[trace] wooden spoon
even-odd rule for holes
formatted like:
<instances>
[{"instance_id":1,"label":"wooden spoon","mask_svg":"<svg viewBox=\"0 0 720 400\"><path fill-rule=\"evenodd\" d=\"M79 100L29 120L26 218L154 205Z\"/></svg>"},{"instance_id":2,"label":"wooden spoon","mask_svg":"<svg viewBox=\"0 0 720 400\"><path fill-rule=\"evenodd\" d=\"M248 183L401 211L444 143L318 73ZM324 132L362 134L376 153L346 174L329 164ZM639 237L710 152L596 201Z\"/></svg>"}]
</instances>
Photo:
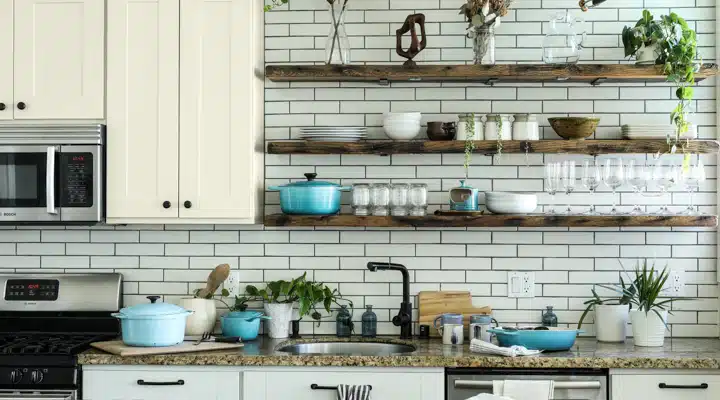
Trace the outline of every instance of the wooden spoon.
<instances>
[{"instance_id":1,"label":"wooden spoon","mask_svg":"<svg viewBox=\"0 0 720 400\"><path fill-rule=\"evenodd\" d=\"M207 280L206 287L200 290L197 295L198 298L206 298L213 294L228 277L230 272L230 266L227 264L220 264L210 273Z\"/></svg>"}]
</instances>

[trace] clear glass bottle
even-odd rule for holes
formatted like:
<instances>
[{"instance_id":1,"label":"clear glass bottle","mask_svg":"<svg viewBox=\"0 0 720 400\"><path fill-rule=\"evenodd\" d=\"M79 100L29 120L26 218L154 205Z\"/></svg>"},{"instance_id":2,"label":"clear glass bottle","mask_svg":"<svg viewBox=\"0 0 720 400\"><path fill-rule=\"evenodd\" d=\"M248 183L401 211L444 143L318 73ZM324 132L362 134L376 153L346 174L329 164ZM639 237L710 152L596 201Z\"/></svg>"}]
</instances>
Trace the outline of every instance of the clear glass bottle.
<instances>
[{"instance_id":1,"label":"clear glass bottle","mask_svg":"<svg viewBox=\"0 0 720 400\"><path fill-rule=\"evenodd\" d=\"M336 316L336 337L350 337L352 333L352 329L353 327L351 314L345 305L342 305Z\"/></svg>"},{"instance_id":2,"label":"clear glass bottle","mask_svg":"<svg viewBox=\"0 0 720 400\"><path fill-rule=\"evenodd\" d=\"M371 203L370 192L370 185L363 183L359 183L352 186L352 206L354 210L354 215L361 216L365 216L369 215L369 207Z\"/></svg>"},{"instance_id":3,"label":"clear glass bottle","mask_svg":"<svg viewBox=\"0 0 720 400\"><path fill-rule=\"evenodd\" d=\"M325 48L326 52L325 59L326 64L350 64L350 43L345 26L345 19L348 10L347 7L349 0L333 0L332 2L328 1L330 16L330 31L327 39Z\"/></svg>"},{"instance_id":4,"label":"clear glass bottle","mask_svg":"<svg viewBox=\"0 0 720 400\"><path fill-rule=\"evenodd\" d=\"M409 190L410 216L426 216L427 212L428 202L428 189L427 185L422 183L412 184Z\"/></svg>"},{"instance_id":5,"label":"clear glass bottle","mask_svg":"<svg viewBox=\"0 0 720 400\"><path fill-rule=\"evenodd\" d=\"M377 316L372 310L373 305L367 305L365 311L362 316L362 337L372 338L376 337L377 333Z\"/></svg>"},{"instance_id":6,"label":"clear glass bottle","mask_svg":"<svg viewBox=\"0 0 720 400\"><path fill-rule=\"evenodd\" d=\"M394 216L405 216L408 214L409 190L409 185L404 183L399 183L397 184L393 184L391 188L391 194L390 198L391 202L391 214Z\"/></svg>"},{"instance_id":7,"label":"clear glass bottle","mask_svg":"<svg viewBox=\"0 0 720 400\"><path fill-rule=\"evenodd\" d=\"M558 319L556 315L553 311L553 306L548 306L545 308L548 310L544 313L542 313L542 325L548 327L557 327L558 325Z\"/></svg>"},{"instance_id":8,"label":"clear glass bottle","mask_svg":"<svg viewBox=\"0 0 720 400\"><path fill-rule=\"evenodd\" d=\"M377 216L386 216L389 214L390 196L390 184L380 183L378 184L374 184L370 187L372 210L372 215Z\"/></svg>"}]
</instances>

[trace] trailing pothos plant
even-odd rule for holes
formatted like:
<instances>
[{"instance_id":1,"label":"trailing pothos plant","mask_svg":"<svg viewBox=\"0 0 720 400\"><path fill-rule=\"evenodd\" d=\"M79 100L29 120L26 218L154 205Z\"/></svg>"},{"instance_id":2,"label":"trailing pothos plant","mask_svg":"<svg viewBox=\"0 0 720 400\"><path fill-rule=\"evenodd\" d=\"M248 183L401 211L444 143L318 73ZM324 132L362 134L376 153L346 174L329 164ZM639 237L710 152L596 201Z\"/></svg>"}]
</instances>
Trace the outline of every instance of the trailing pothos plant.
<instances>
[{"instance_id":1,"label":"trailing pothos plant","mask_svg":"<svg viewBox=\"0 0 720 400\"><path fill-rule=\"evenodd\" d=\"M465 123L466 137L464 147L464 162L465 178L468 179L469 177L469 169L472 159L472 155L476 148L475 141L475 113L468 114L466 125Z\"/></svg>"}]
</instances>

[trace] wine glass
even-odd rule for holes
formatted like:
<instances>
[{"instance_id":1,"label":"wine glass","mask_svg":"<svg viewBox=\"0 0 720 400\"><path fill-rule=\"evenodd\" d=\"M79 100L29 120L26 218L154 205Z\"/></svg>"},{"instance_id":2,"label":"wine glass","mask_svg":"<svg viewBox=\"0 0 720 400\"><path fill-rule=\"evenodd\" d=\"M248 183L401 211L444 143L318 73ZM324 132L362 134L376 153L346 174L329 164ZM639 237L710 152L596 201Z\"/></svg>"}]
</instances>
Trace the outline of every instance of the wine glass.
<instances>
[{"instance_id":1,"label":"wine glass","mask_svg":"<svg viewBox=\"0 0 720 400\"><path fill-rule=\"evenodd\" d=\"M625 167L625 178L632 188L635 194L635 200L645 190L646 192L651 176L648 167L644 164L639 164L631 159ZM631 214L637 215L643 213L643 209L638 204L636 200Z\"/></svg>"},{"instance_id":2,"label":"wine glass","mask_svg":"<svg viewBox=\"0 0 720 400\"><path fill-rule=\"evenodd\" d=\"M576 181L575 161L564 161L562 164L562 171L561 180L562 186L565 191L566 196L568 196L568 202L566 210L567 215L571 213L571 208L569 202L569 195L573 192L575 187Z\"/></svg>"},{"instance_id":3,"label":"wine glass","mask_svg":"<svg viewBox=\"0 0 720 400\"><path fill-rule=\"evenodd\" d=\"M610 214L618 214L617 206L616 193L617 189L624 183L624 174L622 160L617 158L615 159L610 159L606 160L604 168L603 181L604 184L611 189L613 194L612 207Z\"/></svg>"},{"instance_id":4,"label":"wine glass","mask_svg":"<svg viewBox=\"0 0 720 400\"><path fill-rule=\"evenodd\" d=\"M658 159L653 169L653 179L661 190L663 196L666 200L664 205L658 210L658 214L670 214L667 203L667 192L678 183L678 167L670 160L664 163L661 159Z\"/></svg>"},{"instance_id":5,"label":"wine glass","mask_svg":"<svg viewBox=\"0 0 720 400\"><path fill-rule=\"evenodd\" d=\"M590 200L591 198L590 210L585 214L592 215L597 214L594 201L595 190L599 187L602 178L601 177L600 168L594 160L585 160L583 164L583 168L581 180L582 185L591 193Z\"/></svg>"},{"instance_id":6,"label":"wine glass","mask_svg":"<svg viewBox=\"0 0 720 400\"><path fill-rule=\"evenodd\" d=\"M695 192L699 190L700 183L701 185L706 179L705 169L702 161L698 158L695 164L691 164L683 168L681 172L681 181L689 195L689 204L683 214L692 215L697 213L694 206L693 197Z\"/></svg>"},{"instance_id":7,"label":"wine glass","mask_svg":"<svg viewBox=\"0 0 720 400\"><path fill-rule=\"evenodd\" d=\"M554 206L555 200L555 196L559 187L559 182L560 168L559 163L551 162L545 165L544 181L544 185L545 191L551 196L551 201L549 205L549 209L545 212L548 214L555 214Z\"/></svg>"}]
</instances>

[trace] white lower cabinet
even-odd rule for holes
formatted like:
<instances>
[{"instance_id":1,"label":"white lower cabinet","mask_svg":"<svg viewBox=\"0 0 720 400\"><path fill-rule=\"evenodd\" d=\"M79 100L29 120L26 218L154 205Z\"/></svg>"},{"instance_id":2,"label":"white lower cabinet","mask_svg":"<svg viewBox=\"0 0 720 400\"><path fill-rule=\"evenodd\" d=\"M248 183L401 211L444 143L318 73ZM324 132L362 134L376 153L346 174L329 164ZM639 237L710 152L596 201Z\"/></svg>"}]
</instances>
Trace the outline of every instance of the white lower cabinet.
<instances>
[{"instance_id":1,"label":"white lower cabinet","mask_svg":"<svg viewBox=\"0 0 720 400\"><path fill-rule=\"evenodd\" d=\"M86 366L83 371L82 399L89 400L241 400L241 372L237 369L207 366L194 367L158 366L137 367L133 366L108 366L98 367Z\"/></svg>"},{"instance_id":2,"label":"white lower cabinet","mask_svg":"<svg viewBox=\"0 0 720 400\"><path fill-rule=\"evenodd\" d=\"M663 400L720 400L720 375L712 371L697 372L690 370L645 370L636 372L626 370L617 375L611 373L611 400L636 400L640 399Z\"/></svg>"},{"instance_id":3,"label":"white lower cabinet","mask_svg":"<svg viewBox=\"0 0 720 400\"><path fill-rule=\"evenodd\" d=\"M281 399L304 400L335 400L337 396L335 390L311 389L312 384L324 387L332 387L343 384L354 385L372 385L371 398L375 400L394 400L401 399L424 400L444 400L444 373L442 368L435 369L415 368L384 368L322 367L268 368L261 370L244 372L243 377L243 398L247 400L277 400Z\"/></svg>"}]
</instances>

